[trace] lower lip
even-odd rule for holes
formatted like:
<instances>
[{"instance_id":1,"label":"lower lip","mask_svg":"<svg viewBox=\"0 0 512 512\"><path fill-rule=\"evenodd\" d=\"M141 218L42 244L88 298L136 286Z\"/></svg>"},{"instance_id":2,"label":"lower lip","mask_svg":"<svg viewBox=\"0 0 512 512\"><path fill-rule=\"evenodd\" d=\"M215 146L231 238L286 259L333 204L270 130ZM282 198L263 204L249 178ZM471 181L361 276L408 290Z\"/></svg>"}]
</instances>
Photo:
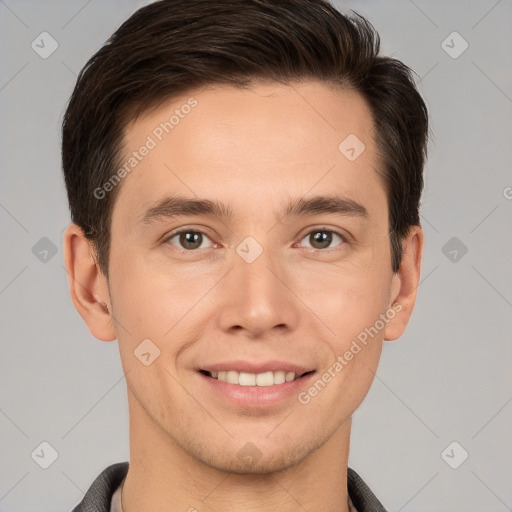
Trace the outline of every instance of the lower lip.
<instances>
[{"instance_id":1,"label":"lower lip","mask_svg":"<svg viewBox=\"0 0 512 512\"><path fill-rule=\"evenodd\" d=\"M286 399L298 394L303 389L307 387L315 374L315 372L310 373L292 381L270 386L242 386L220 381L202 373L198 372L204 383L208 386L210 390L240 407L260 409L273 406Z\"/></svg>"}]
</instances>

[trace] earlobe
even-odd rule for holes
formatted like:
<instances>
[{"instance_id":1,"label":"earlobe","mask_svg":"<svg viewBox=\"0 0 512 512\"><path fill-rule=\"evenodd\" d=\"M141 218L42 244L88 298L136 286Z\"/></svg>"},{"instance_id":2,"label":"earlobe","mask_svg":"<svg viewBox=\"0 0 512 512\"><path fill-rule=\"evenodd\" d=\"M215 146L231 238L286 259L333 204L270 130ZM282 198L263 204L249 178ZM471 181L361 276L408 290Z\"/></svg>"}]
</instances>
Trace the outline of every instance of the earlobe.
<instances>
[{"instance_id":1,"label":"earlobe","mask_svg":"<svg viewBox=\"0 0 512 512\"><path fill-rule=\"evenodd\" d=\"M412 226L408 235L402 244L403 250L400 268L396 274L392 277L391 294L391 303L396 313L386 326L384 333L384 340L388 341L392 341L401 337L404 332L412 314L417 294L417 290L420 280L420 276L424 237L422 228L419 226Z\"/></svg>"},{"instance_id":2,"label":"earlobe","mask_svg":"<svg viewBox=\"0 0 512 512\"><path fill-rule=\"evenodd\" d=\"M81 228L75 224L71 224L66 230L64 237L64 248L65 262L71 297L76 309L86 323L92 335L96 338L103 341L112 341L116 339L116 335L111 315L108 282L94 258L94 251L91 243L85 236Z\"/></svg>"}]
</instances>

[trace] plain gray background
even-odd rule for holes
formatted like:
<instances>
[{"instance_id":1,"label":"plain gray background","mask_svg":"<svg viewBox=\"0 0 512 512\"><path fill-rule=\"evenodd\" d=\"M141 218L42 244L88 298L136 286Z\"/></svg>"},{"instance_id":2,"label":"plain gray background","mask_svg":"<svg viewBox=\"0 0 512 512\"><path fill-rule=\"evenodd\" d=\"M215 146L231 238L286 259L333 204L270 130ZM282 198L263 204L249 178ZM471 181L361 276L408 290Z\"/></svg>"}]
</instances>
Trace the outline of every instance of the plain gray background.
<instances>
[{"instance_id":1,"label":"plain gray background","mask_svg":"<svg viewBox=\"0 0 512 512\"><path fill-rule=\"evenodd\" d=\"M360 473L389 511L512 511L512 349L511 345L512 279L512 149L512 2L491 0L469 1L396 0L336 2L345 12L350 8L369 18L381 35L383 52L404 61L418 74L417 82L430 110L432 132L422 207L426 244L417 305L406 334L398 341L385 344L381 364L370 393L354 416L350 465ZM126 389L116 344L94 340L71 303L62 253L62 234L70 219L60 166L60 122L79 69L110 35L142 2L88 0L58 1L0 0L0 102L2 112L0 214L2 261L0 272L0 309L2 333L0 416L1 448L0 512L68 511L79 501L94 479L107 465L129 459ZM44 59L30 47L46 31L59 44L55 52ZM41 442L49 443L59 457L46 469L40 467L44 452L47 463L53 450Z\"/></svg>"}]
</instances>

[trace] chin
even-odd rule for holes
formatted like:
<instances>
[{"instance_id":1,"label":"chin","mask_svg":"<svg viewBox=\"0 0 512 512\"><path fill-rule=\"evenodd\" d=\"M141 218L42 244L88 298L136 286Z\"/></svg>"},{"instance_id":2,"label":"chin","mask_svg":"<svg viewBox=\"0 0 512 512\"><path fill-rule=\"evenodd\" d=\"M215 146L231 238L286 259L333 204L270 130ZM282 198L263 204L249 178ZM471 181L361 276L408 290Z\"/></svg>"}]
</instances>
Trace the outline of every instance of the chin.
<instances>
[{"instance_id":1,"label":"chin","mask_svg":"<svg viewBox=\"0 0 512 512\"><path fill-rule=\"evenodd\" d=\"M313 452L324 443L319 441L315 442L310 439L306 442L297 441L297 445L287 447L272 445L269 439L265 439L268 446L260 450L257 446L263 444L257 440L253 442L247 441L240 450L228 449L224 446L217 449L210 449L202 445L189 446L187 451L190 455L206 465L219 471L237 474L267 474L280 472L299 464Z\"/></svg>"}]
</instances>

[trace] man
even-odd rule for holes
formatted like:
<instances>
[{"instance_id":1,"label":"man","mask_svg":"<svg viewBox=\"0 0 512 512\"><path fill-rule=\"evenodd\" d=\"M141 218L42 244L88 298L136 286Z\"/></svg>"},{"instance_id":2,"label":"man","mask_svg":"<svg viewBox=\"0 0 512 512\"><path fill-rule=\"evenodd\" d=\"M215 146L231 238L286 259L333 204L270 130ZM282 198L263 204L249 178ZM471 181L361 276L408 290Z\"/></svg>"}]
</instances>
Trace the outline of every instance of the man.
<instances>
[{"instance_id":1,"label":"man","mask_svg":"<svg viewBox=\"0 0 512 512\"><path fill-rule=\"evenodd\" d=\"M117 340L127 384L130 422L130 461L108 467L94 482L75 511L298 511L351 512L381 511L385 509L355 471L348 467L351 416L370 390L384 341L400 338L412 313L419 281L423 239L418 212L428 129L427 111L405 64L379 55L379 36L362 16L345 17L324 0L162 0L136 11L80 73L63 122L63 166L73 222L65 233L66 264L73 302L95 338L105 341Z\"/></svg>"}]
</instances>

